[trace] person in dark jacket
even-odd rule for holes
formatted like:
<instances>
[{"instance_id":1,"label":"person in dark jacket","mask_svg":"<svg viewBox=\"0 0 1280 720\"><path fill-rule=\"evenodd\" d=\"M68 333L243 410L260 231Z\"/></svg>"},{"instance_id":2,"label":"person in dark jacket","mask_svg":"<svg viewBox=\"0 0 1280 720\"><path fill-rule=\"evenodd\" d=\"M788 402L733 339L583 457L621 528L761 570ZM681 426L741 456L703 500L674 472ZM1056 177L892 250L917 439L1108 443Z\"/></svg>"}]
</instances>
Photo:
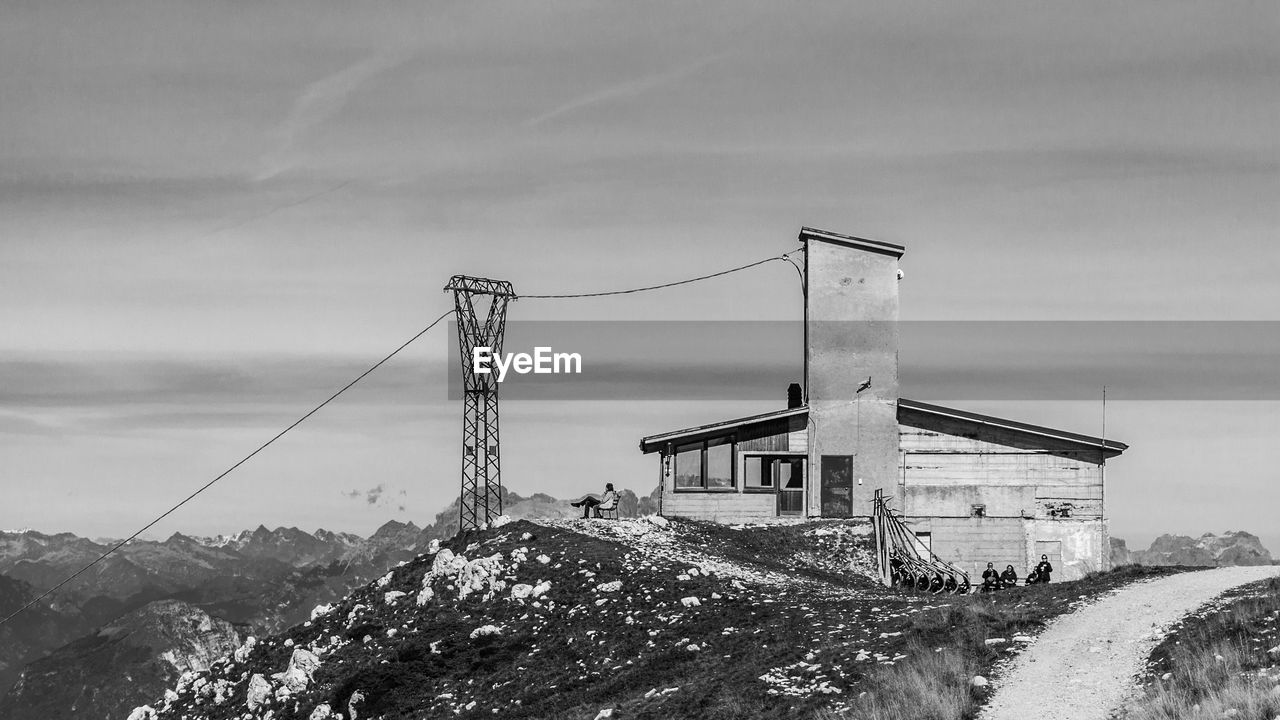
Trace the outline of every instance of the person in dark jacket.
<instances>
[{"instance_id":1,"label":"person in dark jacket","mask_svg":"<svg viewBox=\"0 0 1280 720\"><path fill-rule=\"evenodd\" d=\"M1005 571L999 576L1003 587L1016 587L1018 583L1018 576L1012 565L1008 565Z\"/></svg>"},{"instance_id":2,"label":"person in dark jacket","mask_svg":"<svg viewBox=\"0 0 1280 720\"><path fill-rule=\"evenodd\" d=\"M999 572L995 570L993 562L988 562L987 566L982 575L982 588L984 592L989 592L1000 589L1000 577Z\"/></svg>"},{"instance_id":3,"label":"person in dark jacket","mask_svg":"<svg viewBox=\"0 0 1280 720\"><path fill-rule=\"evenodd\" d=\"M1053 567L1049 561L1047 555L1042 555L1041 561L1036 567L1036 571L1038 575L1038 582L1043 583L1049 583L1053 569Z\"/></svg>"}]
</instances>

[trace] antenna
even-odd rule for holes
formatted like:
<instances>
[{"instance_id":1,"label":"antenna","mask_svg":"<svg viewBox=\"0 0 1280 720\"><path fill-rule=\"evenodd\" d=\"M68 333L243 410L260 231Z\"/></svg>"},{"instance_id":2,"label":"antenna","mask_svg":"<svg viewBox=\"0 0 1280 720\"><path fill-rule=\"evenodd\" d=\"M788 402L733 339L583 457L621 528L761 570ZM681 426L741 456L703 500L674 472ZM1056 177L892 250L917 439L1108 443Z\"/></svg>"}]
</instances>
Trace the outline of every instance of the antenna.
<instances>
[{"instance_id":1,"label":"antenna","mask_svg":"<svg viewBox=\"0 0 1280 720\"><path fill-rule=\"evenodd\" d=\"M459 532L482 529L494 518L502 514L499 438L498 382L495 373L473 373L471 364L475 348L487 348L495 357L502 354L507 304L517 297L510 282L458 275L454 275L444 289L454 294L464 389L463 434Z\"/></svg>"}]
</instances>

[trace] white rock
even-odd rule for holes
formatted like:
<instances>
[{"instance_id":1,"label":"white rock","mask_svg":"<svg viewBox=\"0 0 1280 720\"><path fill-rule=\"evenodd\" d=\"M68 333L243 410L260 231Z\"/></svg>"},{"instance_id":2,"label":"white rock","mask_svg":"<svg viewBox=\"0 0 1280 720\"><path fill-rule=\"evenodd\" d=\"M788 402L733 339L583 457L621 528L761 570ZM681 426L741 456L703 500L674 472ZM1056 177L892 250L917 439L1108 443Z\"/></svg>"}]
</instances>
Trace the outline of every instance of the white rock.
<instances>
[{"instance_id":1,"label":"white rock","mask_svg":"<svg viewBox=\"0 0 1280 720\"><path fill-rule=\"evenodd\" d=\"M150 706L144 705L133 709L127 719L128 720L154 720L156 717L156 711Z\"/></svg>"},{"instance_id":2,"label":"white rock","mask_svg":"<svg viewBox=\"0 0 1280 720\"><path fill-rule=\"evenodd\" d=\"M248 636L242 645L233 652L233 658L238 663L244 662L247 657L257 643L257 639L253 636Z\"/></svg>"},{"instance_id":3,"label":"white rock","mask_svg":"<svg viewBox=\"0 0 1280 720\"><path fill-rule=\"evenodd\" d=\"M304 690L310 682L313 674L321 663L320 659L310 651L300 648L295 648L287 668L279 677L286 688L295 693Z\"/></svg>"},{"instance_id":4,"label":"white rock","mask_svg":"<svg viewBox=\"0 0 1280 720\"><path fill-rule=\"evenodd\" d=\"M386 587L390 582L392 578L393 573L389 572L377 580L376 585L379 589Z\"/></svg>"},{"instance_id":5,"label":"white rock","mask_svg":"<svg viewBox=\"0 0 1280 720\"><path fill-rule=\"evenodd\" d=\"M597 592L616 592L620 590L622 586L622 582L619 579L614 581L605 583L599 585L595 588Z\"/></svg>"},{"instance_id":6,"label":"white rock","mask_svg":"<svg viewBox=\"0 0 1280 720\"><path fill-rule=\"evenodd\" d=\"M510 597L516 600L523 600L531 596L534 589L532 585L520 583L512 586L511 588Z\"/></svg>"},{"instance_id":7,"label":"white rock","mask_svg":"<svg viewBox=\"0 0 1280 720\"><path fill-rule=\"evenodd\" d=\"M509 515L502 515L493 519L489 524L489 529L496 529L504 526L514 521Z\"/></svg>"},{"instance_id":8,"label":"white rock","mask_svg":"<svg viewBox=\"0 0 1280 720\"><path fill-rule=\"evenodd\" d=\"M328 720L332 714L331 707L326 703L322 703L316 707L310 715L308 720Z\"/></svg>"},{"instance_id":9,"label":"white rock","mask_svg":"<svg viewBox=\"0 0 1280 720\"><path fill-rule=\"evenodd\" d=\"M439 552L440 548L440 543L438 539L433 539L429 542L428 549L428 554L435 554Z\"/></svg>"},{"instance_id":10,"label":"white rock","mask_svg":"<svg viewBox=\"0 0 1280 720\"><path fill-rule=\"evenodd\" d=\"M475 639L482 636L495 635L501 635L501 628L495 625L487 624L477 628L470 633L470 638Z\"/></svg>"},{"instance_id":11,"label":"white rock","mask_svg":"<svg viewBox=\"0 0 1280 720\"><path fill-rule=\"evenodd\" d=\"M362 703L366 699L363 693L359 691L355 691L351 696L348 703L348 711L351 720L357 720L358 716L356 709L356 706Z\"/></svg>"},{"instance_id":12,"label":"white rock","mask_svg":"<svg viewBox=\"0 0 1280 720\"><path fill-rule=\"evenodd\" d=\"M644 517L644 520L660 528L664 528L668 527L669 523L666 518L656 515L649 515Z\"/></svg>"},{"instance_id":13,"label":"white rock","mask_svg":"<svg viewBox=\"0 0 1280 720\"><path fill-rule=\"evenodd\" d=\"M247 706L250 711L256 710L266 699L271 693L271 686L264 676L260 674L253 674L250 680L247 691Z\"/></svg>"},{"instance_id":14,"label":"white rock","mask_svg":"<svg viewBox=\"0 0 1280 720\"><path fill-rule=\"evenodd\" d=\"M988 687L989 682L984 676L978 675L972 678L970 682L971 686L978 688Z\"/></svg>"},{"instance_id":15,"label":"white rock","mask_svg":"<svg viewBox=\"0 0 1280 720\"><path fill-rule=\"evenodd\" d=\"M695 596L689 596L681 599L682 605L686 607L694 607L701 605L700 599Z\"/></svg>"},{"instance_id":16,"label":"white rock","mask_svg":"<svg viewBox=\"0 0 1280 720\"><path fill-rule=\"evenodd\" d=\"M613 708L607 708L599 711L594 720L605 720L613 717Z\"/></svg>"},{"instance_id":17,"label":"white rock","mask_svg":"<svg viewBox=\"0 0 1280 720\"><path fill-rule=\"evenodd\" d=\"M548 581L544 581L537 584L533 589L532 596L536 598L542 596L551 589L551 583Z\"/></svg>"},{"instance_id":18,"label":"white rock","mask_svg":"<svg viewBox=\"0 0 1280 720\"><path fill-rule=\"evenodd\" d=\"M536 559L540 564L548 564L552 560L548 556L544 554L540 554Z\"/></svg>"},{"instance_id":19,"label":"white rock","mask_svg":"<svg viewBox=\"0 0 1280 720\"><path fill-rule=\"evenodd\" d=\"M1172 673L1164 673L1161 677L1162 682L1163 681L1169 681L1172 677Z\"/></svg>"},{"instance_id":20,"label":"white rock","mask_svg":"<svg viewBox=\"0 0 1280 720\"><path fill-rule=\"evenodd\" d=\"M1004 638L990 638L984 641L987 646L992 646L1006 643L1009 641Z\"/></svg>"},{"instance_id":21,"label":"white rock","mask_svg":"<svg viewBox=\"0 0 1280 720\"><path fill-rule=\"evenodd\" d=\"M1026 635L1019 634L1012 636L1012 642L1028 643L1033 642L1034 638L1030 636Z\"/></svg>"},{"instance_id":22,"label":"white rock","mask_svg":"<svg viewBox=\"0 0 1280 720\"><path fill-rule=\"evenodd\" d=\"M384 603L389 604L393 604L400 598L406 595L406 592L396 590L394 591L389 591L384 594Z\"/></svg>"},{"instance_id":23,"label":"white rock","mask_svg":"<svg viewBox=\"0 0 1280 720\"><path fill-rule=\"evenodd\" d=\"M700 646L696 644L691 643L685 647L689 651L696 652L701 650Z\"/></svg>"}]
</instances>

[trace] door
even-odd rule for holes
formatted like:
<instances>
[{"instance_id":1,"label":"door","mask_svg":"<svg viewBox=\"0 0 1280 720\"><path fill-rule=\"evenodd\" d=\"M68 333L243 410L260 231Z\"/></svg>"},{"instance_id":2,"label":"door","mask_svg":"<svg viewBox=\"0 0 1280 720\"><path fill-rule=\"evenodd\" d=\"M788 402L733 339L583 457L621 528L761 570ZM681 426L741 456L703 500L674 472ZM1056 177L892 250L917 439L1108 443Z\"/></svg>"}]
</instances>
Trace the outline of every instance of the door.
<instances>
[{"instance_id":1,"label":"door","mask_svg":"<svg viewBox=\"0 0 1280 720\"><path fill-rule=\"evenodd\" d=\"M821 516L828 518L852 518L853 478L853 456L843 456L823 455L820 460L821 466Z\"/></svg>"},{"instance_id":2,"label":"door","mask_svg":"<svg viewBox=\"0 0 1280 720\"><path fill-rule=\"evenodd\" d=\"M778 490L778 515L804 515L804 459L797 457L778 457L773 464L776 475L776 486Z\"/></svg>"}]
</instances>

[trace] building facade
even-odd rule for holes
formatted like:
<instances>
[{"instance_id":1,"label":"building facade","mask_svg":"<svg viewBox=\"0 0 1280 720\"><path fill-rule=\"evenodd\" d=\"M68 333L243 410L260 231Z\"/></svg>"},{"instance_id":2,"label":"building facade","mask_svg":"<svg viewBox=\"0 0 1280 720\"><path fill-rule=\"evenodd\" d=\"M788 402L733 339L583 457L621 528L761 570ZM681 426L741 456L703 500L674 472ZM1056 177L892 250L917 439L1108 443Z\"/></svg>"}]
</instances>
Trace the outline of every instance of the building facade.
<instances>
[{"instance_id":1,"label":"building facade","mask_svg":"<svg viewBox=\"0 0 1280 720\"><path fill-rule=\"evenodd\" d=\"M805 228L799 236L805 246L805 384L789 390L786 410L648 436L641 441L641 451L659 455L663 515L731 523L764 522L781 518L849 518L870 516L873 493L882 489L925 547L969 573L980 573L986 562L1014 566L1021 576L1046 554L1063 580L1109 567L1105 504L1105 462L1128 448L1122 443L900 398L898 394L898 264L903 247Z\"/></svg>"}]
</instances>

